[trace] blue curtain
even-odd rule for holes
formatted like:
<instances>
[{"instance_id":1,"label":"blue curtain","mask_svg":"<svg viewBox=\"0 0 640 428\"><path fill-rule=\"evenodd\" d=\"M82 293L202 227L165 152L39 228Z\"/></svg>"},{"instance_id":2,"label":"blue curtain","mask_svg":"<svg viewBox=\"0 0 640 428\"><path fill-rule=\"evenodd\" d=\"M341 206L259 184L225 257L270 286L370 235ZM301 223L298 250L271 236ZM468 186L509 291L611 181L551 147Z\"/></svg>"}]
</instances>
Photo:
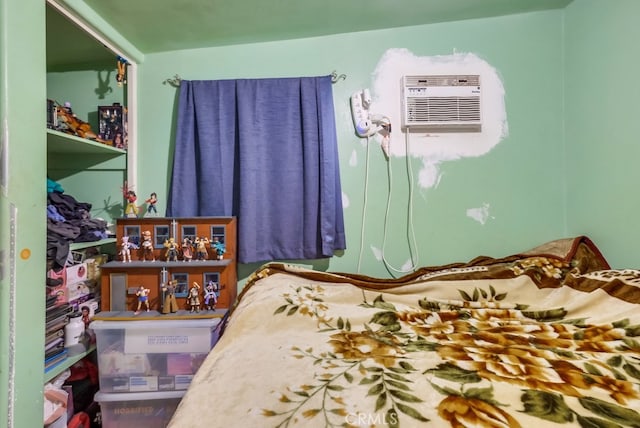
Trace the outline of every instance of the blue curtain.
<instances>
[{"instance_id":1,"label":"blue curtain","mask_svg":"<svg viewBox=\"0 0 640 428\"><path fill-rule=\"evenodd\" d=\"M313 259L330 257L337 250L346 248L345 240L331 76L316 77L198 81L182 81L180 87L174 161L166 215L172 217L205 216L236 216L238 220L238 262L243 263L291 259Z\"/></svg>"}]
</instances>

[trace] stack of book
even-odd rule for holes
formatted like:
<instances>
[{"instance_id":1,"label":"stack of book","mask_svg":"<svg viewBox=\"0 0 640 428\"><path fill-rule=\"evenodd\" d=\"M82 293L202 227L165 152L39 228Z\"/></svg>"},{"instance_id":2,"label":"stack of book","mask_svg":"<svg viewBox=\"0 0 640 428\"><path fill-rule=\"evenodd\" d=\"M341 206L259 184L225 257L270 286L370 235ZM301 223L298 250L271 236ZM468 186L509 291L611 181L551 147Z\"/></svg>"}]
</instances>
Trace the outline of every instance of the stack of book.
<instances>
[{"instance_id":1,"label":"stack of book","mask_svg":"<svg viewBox=\"0 0 640 428\"><path fill-rule=\"evenodd\" d=\"M68 314L72 311L72 307L66 303L58 304L56 296L47 296L46 322L45 339L45 373L57 366L67 358L67 352L64 346L64 335L65 327L68 321Z\"/></svg>"}]
</instances>

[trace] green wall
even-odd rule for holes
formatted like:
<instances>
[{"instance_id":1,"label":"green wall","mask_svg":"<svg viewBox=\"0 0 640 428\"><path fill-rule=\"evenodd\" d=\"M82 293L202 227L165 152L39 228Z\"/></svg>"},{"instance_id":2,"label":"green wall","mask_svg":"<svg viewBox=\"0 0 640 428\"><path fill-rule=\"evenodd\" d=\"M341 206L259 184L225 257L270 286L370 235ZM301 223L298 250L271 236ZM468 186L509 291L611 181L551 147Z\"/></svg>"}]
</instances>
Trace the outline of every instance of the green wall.
<instances>
[{"instance_id":1,"label":"green wall","mask_svg":"<svg viewBox=\"0 0 640 428\"><path fill-rule=\"evenodd\" d=\"M598 0L579 0L570 4L566 11L565 28L566 85L565 96L565 123L567 147L565 175L567 183L567 221L569 234L586 234L593 239L613 266L619 268L637 268L639 259L637 243L640 239L640 223L636 217L640 209L638 186L640 179L638 160L640 156L640 129L639 112L640 86L635 82L640 66L637 43L640 38L640 26L636 23L640 12L640 2L633 0L602 1Z\"/></svg>"},{"instance_id":2,"label":"green wall","mask_svg":"<svg viewBox=\"0 0 640 428\"><path fill-rule=\"evenodd\" d=\"M365 184L366 148L353 132L348 99L355 90L372 86L372 72L385 50L404 47L419 56L447 55L456 52L471 52L484 59L500 73L506 93L506 106L510 135L483 157L461 159L441 164L442 179L437 187L425 189L416 185L422 159L410 159L414 189L412 210L419 266L469 260L479 254L498 256L510 254L565 235L564 200L562 81L562 10L465 21L279 42L180 51L146 55L140 74L140 127L139 194L158 192L163 211L171 168L177 89L162 82L176 74L188 80L323 75L334 71L346 74L347 78L334 86L343 191L350 203L344 210L348 247L344 254L313 266L338 271L356 271L359 259ZM369 168L368 194L361 273L379 276L398 274L387 270L370 248L382 249L388 188L387 167L377 144L372 143ZM408 211L409 190L408 166L405 157L390 160L393 178L392 201L385 251L386 258L393 267L400 268L409 260ZM466 209L479 207L490 203L490 219L483 225L467 216ZM350 160L355 153L358 164L351 167ZM256 266L245 266L241 277Z\"/></svg>"},{"instance_id":3,"label":"green wall","mask_svg":"<svg viewBox=\"0 0 640 428\"><path fill-rule=\"evenodd\" d=\"M45 3L40 0L0 0L0 115L0 427L41 427L43 420L43 378L45 306L44 291L46 239L46 145L45 126L46 120L44 71L45 67Z\"/></svg>"},{"instance_id":4,"label":"green wall","mask_svg":"<svg viewBox=\"0 0 640 428\"><path fill-rule=\"evenodd\" d=\"M639 122L635 117L639 89L633 79L639 65L636 42L640 33L634 21L640 11L637 0L575 0L564 10L281 42L181 51L143 56L91 12L82 13L140 62L139 195L167 192L175 118L176 89L161 82L177 73L185 79L207 79L318 75L336 70L349 76L334 87L343 189L351 204L344 210L349 248L342 255L313 265L337 271L353 271L357 266L360 245L366 149L352 132L348 101L352 92L370 85L377 61L387 49L403 47L420 56L445 55L454 52L474 52L498 70L504 82L509 136L485 156L442 163L442 179L437 187L415 190L413 211L421 265L467 260L479 254L500 256L525 249L550 239L584 233L592 237L615 268L634 267L637 258L634 246L640 232L634 215L640 203L636 195ZM45 122L46 75L45 70L45 6L42 0L0 1L0 183L0 426L35 427L42 422L44 296L39 297L45 272L45 197L46 141L44 127L32 125ZM377 147L371 147L368 211L365 220L363 274L390 275L370 251L370 246L381 248L383 236L383 213L386 202L386 166ZM407 167L404 159L395 158L390 161L394 174L392 229L387 248L388 257L395 267L407 261ZM465 210L489 202L491 217L483 226L465 215ZM414 175L420 168L421 160L411 159ZM354 152L359 161L356 166L349 165ZM243 266L242 279L252 266ZM9 238L16 231L15 243Z\"/></svg>"}]
</instances>

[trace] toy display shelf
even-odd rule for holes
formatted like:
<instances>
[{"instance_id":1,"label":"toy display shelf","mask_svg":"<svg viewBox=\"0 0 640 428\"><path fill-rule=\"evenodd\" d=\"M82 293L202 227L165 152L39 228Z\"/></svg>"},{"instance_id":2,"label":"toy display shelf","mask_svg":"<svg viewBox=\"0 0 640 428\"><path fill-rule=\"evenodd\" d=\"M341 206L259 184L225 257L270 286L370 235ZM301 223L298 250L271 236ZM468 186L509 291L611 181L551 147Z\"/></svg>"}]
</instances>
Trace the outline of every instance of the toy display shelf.
<instances>
[{"instance_id":1,"label":"toy display shelf","mask_svg":"<svg viewBox=\"0 0 640 428\"><path fill-rule=\"evenodd\" d=\"M188 268L223 267L227 267L232 263L232 259L225 259L221 260L212 260L194 261L186 262L181 260L175 261L156 260L154 261L149 260L145 261L139 260L132 260L131 262L115 261L108 262L102 265L103 268L153 268L155 269L164 267L167 268Z\"/></svg>"},{"instance_id":2,"label":"toy display shelf","mask_svg":"<svg viewBox=\"0 0 640 428\"><path fill-rule=\"evenodd\" d=\"M92 352L96 349L96 345L92 344L86 351L73 356L69 356L63 360L57 365L52 368L48 371L44 373L44 383L48 382L63 372L74 364L81 360Z\"/></svg>"},{"instance_id":3,"label":"toy display shelf","mask_svg":"<svg viewBox=\"0 0 640 428\"><path fill-rule=\"evenodd\" d=\"M47 147L49 153L72 154L94 154L118 156L128 153L125 150L116 148L94 141L75 136L58 131L47 129Z\"/></svg>"}]
</instances>

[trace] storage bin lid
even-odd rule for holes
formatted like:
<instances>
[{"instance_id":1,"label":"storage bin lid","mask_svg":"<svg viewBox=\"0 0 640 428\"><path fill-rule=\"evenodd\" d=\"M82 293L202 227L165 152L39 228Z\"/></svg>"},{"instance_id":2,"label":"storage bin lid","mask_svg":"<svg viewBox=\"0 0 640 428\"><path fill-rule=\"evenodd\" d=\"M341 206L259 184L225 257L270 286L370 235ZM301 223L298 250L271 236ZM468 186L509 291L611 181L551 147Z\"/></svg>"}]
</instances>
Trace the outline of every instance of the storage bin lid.
<instances>
[{"instance_id":1,"label":"storage bin lid","mask_svg":"<svg viewBox=\"0 0 640 428\"><path fill-rule=\"evenodd\" d=\"M222 318L203 318L201 319L193 319L175 320L177 319L163 320L157 319L151 320L129 321L119 321L97 320L92 321L88 328L95 330L133 329L146 330L168 329L177 328L202 328L207 327L211 328L217 326L220 322Z\"/></svg>"},{"instance_id":2,"label":"storage bin lid","mask_svg":"<svg viewBox=\"0 0 640 428\"><path fill-rule=\"evenodd\" d=\"M173 390L171 391L138 392L104 393L100 391L97 391L94 396L94 400L99 403L109 402L138 401L176 399L181 399L187 390Z\"/></svg>"}]
</instances>

